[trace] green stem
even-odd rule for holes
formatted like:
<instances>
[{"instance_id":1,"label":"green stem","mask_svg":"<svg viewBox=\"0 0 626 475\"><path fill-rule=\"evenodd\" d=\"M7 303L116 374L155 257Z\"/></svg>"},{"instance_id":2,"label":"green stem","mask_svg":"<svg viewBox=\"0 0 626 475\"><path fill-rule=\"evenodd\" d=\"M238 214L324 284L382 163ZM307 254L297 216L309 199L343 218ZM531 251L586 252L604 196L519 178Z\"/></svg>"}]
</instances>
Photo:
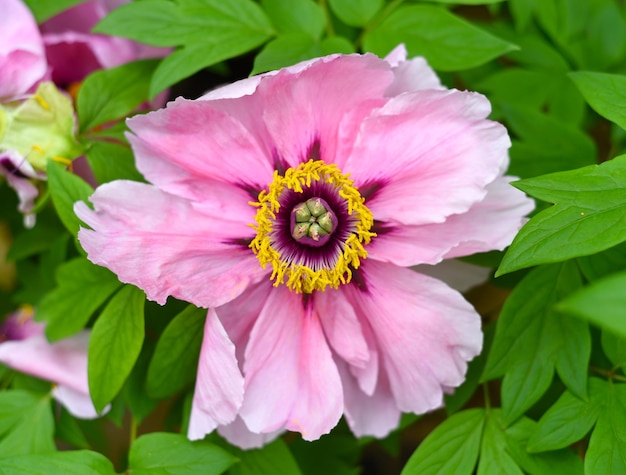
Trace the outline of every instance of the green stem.
<instances>
[{"instance_id":1,"label":"green stem","mask_svg":"<svg viewBox=\"0 0 626 475\"><path fill-rule=\"evenodd\" d=\"M615 381L626 382L626 377L616 374L615 370L620 367L618 366L610 370L606 370L601 368L593 367L595 366L589 366L590 370L595 373L603 376L612 381L615 380Z\"/></svg>"},{"instance_id":2,"label":"green stem","mask_svg":"<svg viewBox=\"0 0 626 475\"><path fill-rule=\"evenodd\" d=\"M488 383L483 383L484 400L485 404L485 409L487 413L490 412L491 406L490 396L489 391Z\"/></svg>"},{"instance_id":3,"label":"green stem","mask_svg":"<svg viewBox=\"0 0 626 475\"><path fill-rule=\"evenodd\" d=\"M130 427L129 436L129 447L133 447L132 446L137 437L137 426L138 428L137 420L134 415L131 415Z\"/></svg>"},{"instance_id":4,"label":"green stem","mask_svg":"<svg viewBox=\"0 0 626 475\"><path fill-rule=\"evenodd\" d=\"M326 0L319 0L319 3L324 12L324 14L326 18L326 30L327 36L331 37L335 35L334 28L333 28L331 15L327 5Z\"/></svg>"}]
</instances>

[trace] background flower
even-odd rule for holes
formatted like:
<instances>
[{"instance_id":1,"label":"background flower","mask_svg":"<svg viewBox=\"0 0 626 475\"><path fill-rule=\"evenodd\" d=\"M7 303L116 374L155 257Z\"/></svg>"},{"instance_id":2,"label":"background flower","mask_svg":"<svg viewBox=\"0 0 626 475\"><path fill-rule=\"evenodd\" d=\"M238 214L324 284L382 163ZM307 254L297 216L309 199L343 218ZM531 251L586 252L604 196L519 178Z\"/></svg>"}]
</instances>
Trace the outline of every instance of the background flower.
<instances>
[{"instance_id":1,"label":"background flower","mask_svg":"<svg viewBox=\"0 0 626 475\"><path fill-rule=\"evenodd\" d=\"M309 441L329 431L344 413L354 434L384 436L397 425L401 411L421 413L440 407L444 391L462 383L468 361L481 351L480 317L458 293L441 282L404 268L507 246L534 205L524 194L509 186L505 172L509 139L502 125L486 120L490 104L479 94L444 89L421 57L407 62L402 47L386 61L372 56L331 56L232 85L226 95L218 89L199 101L177 100L164 109L128 121L138 168L153 185L119 181L100 187L91 198L95 211L79 202L75 212L92 230L82 229L78 237L92 262L111 268L122 280L142 287L150 298L163 304L169 294L209 308L188 435L196 439L218 427L231 442L245 446L260 444L284 429L298 431ZM307 229L298 235L299 222ZM328 227L321 220L330 215Z\"/></svg>"},{"instance_id":2,"label":"background flower","mask_svg":"<svg viewBox=\"0 0 626 475\"><path fill-rule=\"evenodd\" d=\"M51 394L75 416L86 419L94 418L99 416L92 403L89 394L87 375L87 350L90 333L84 330L75 336L50 344L44 334L45 325L33 321L33 308L25 307L6 318L0 327L0 362L16 370L55 383Z\"/></svg>"}]
</instances>

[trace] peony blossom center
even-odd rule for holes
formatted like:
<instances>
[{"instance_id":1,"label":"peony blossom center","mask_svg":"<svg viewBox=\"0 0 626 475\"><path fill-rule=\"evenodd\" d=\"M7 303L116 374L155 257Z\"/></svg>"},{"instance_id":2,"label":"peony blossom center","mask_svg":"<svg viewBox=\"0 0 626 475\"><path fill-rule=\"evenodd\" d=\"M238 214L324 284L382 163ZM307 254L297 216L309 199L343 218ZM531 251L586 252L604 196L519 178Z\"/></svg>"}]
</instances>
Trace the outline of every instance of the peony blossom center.
<instances>
[{"instance_id":1,"label":"peony blossom center","mask_svg":"<svg viewBox=\"0 0 626 475\"><path fill-rule=\"evenodd\" d=\"M370 230L373 224L372 212L364 205L365 201L349 177L341 172L337 166L320 160L310 160L294 168L290 168L281 176L276 170L271 185L259 194L258 201L250 204L258 208L253 227L257 233L250 246L263 268L272 267L271 279L276 287L281 284L298 293L310 293L350 282L353 270L360 266L360 260L366 258L367 254L365 247L375 235Z\"/></svg>"},{"instance_id":2,"label":"peony blossom center","mask_svg":"<svg viewBox=\"0 0 626 475\"><path fill-rule=\"evenodd\" d=\"M292 237L300 243L316 247L322 246L328 242L336 228L337 219L331 208L324 199L318 197L314 197L298 204L291 210L291 224L290 228Z\"/></svg>"}]
</instances>

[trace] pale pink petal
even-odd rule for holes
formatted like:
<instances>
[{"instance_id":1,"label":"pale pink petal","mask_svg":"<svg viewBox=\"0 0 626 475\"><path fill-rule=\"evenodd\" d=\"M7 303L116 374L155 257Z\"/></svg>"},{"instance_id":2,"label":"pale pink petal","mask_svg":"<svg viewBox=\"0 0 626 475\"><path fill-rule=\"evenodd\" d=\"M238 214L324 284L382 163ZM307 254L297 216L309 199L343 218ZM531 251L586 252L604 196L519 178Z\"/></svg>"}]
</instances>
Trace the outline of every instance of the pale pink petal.
<instances>
[{"instance_id":1,"label":"pale pink petal","mask_svg":"<svg viewBox=\"0 0 626 475\"><path fill-rule=\"evenodd\" d=\"M273 169L270 162L271 157L270 152L264 149L241 123L228 114L213 107L211 101L191 101L180 99L169 103L166 109L143 115L135 116L126 122L135 135L129 135L129 139L134 148L138 169L149 180L156 185L160 185L162 181L169 182L170 178L162 175L162 161L170 169L175 167L182 168L185 178L191 177L201 184L203 179L214 180L259 190L265 187L272 179Z\"/></svg>"},{"instance_id":2,"label":"pale pink petal","mask_svg":"<svg viewBox=\"0 0 626 475\"><path fill-rule=\"evenodd\" d=\"M97 412L89 395L75 390L67 386L58 385L53 388L52 393L53 397L63 405L67 409L69 413L76 417L83 419L93 419L107 413L110 409L110 405L106 406L101 413Z\"/></svg>"},{"instance_id":3,"label":"pale pink petal","mask_svg":"<svg viewBox=\"0 0 626 475\"><path fill-rule=\"evenodd\" d=\"M417 57L407 60L407 53L405 45L402 44L393 49L384 59L391 64L394 75L394 81L390 87L384 92L387 97L392 97L405 92L411 92L424 89L444 89L438 77L423 57Z\"/></svg>"},{"instance_id":4,"label":"pale pink petal","mask_svg":"<svg viewBox=\"0 0 626 475\"><path fill-rule=\"evenodd\" d=\"M398 408L405 412L423 413L438 407L443 403L443 387L456 387L462 383L467 369L467 362L479 354L482 346L482 338L480 317L461 295L441 282L407 269L366 259L360 271L364 280L364 288L351 287L354 300L358 302L358 310L371 326L380 350L380 358Z\"/></svg>"},{"instance_id":5,"label":"pale pink petal","mask_svg":"<svg viewBox=\"0 0 626 475\"><path fill-rule=\"evenodd\" d=\"M401 414L395 403L395 399L392 395L386 378L382 377L376 388L375 392L371 395L366 395L360 388L356 380L343 364L338 363L344 391L344 401L345 405L344 412L346 420L351 430L357 437L372 436L382 438L386 436L398 426Z\"/></svg>"},{"instance_id":6,"label":"pale pink petal","mask_svg":"<svg viewBox=\"0 0 626 475\"><path fill-rule=\"evenodd\" d=\"M198 366L198 371L188 430L188 437L192 440L202 439L205 435L213 431L217 426L231 423L235 418L243 400L244 380L239 370L235 354L235 346L228 337L214 309L209 309L205 325L201 351Z\"/></svg>"},{"instance_id":7,"label":"pale pink petal","mask_svg":"<svg viewBox=\"0 0 626 475\"><path fill-rule=\"evenodd\" d=\"M143 289L149 298L163 304L169 295L204 307L219 306L240 295L247 287L267 274L244 242L253 235L253 230L245 223L236 220L237 216L212 215L200 211L187 201L160 191L149 185L127 181L116 181L100 186L90 199L94 206L94 212L83 202L75 204L75 212L91 229L80 229L79 239L91 262L107 267L117 274L121 281L134 284Z\"/></svg>"},{"instance_id":8,"label":"pale pink petal","mask_svg":"<svg viewBox=\"0 0 626 475\"><path fill-rule=\"evenodd\" d=\"M35 335L22 340L7 341L0 344L0 362L16 370L72 389L88 396L87 363L87 351L89 334L86 330L74 336L54 343L48 342L44 335Z\"/></svg>"},{"instance_id":9,"label":"pale pink petal","mask_svg":"<svg viewBox=\"0 0 626 475\"><path fill-rule=\"evenodd\" d=\"M327 290L323 292L319 292L314 295L314 304L326 337L332 348L341 358L351 365L359 367L365 367L370 358L368 347L356 314L352 305L341 290Z\"/></svg>"},{"instance_id":10,"label":"pale pink petal","mask_svg":"<svg viewBox=\"0 0 626 475\"><path fill-rule=\"evenodd\" d=\"M32 212L39 192L32 179L43 180L47 179L44 173L35 171L31 165L18 153L13 150L0 153L0 175L4 175L8 183L16 192L19 200L18 209L24 216L24 226L31 229L35 224L35 216Z\"/></svg>"},{"instance_id":11,"label":"pale pink petal","mask_svg":"<svg viewBox=\"0 0 626 475\"><path fill-rule=\"evenodd\" d=\"M218 427L217 432L230 443L245 450L259 448L271 442L284 432L283 430L279 430L269 433L254 433L249 430L241 418L237 417L232 423Z\"/></svg>"},{"instance_id":12,"label":"pale pink petal","mask_svg":"<svg viewBox=\"0 0 626 475\"><path fill-rule=\"evenodd\" d=\"M245 356L244 370L246 382L245 396L240 415L250 430L257 433L272 432L283 428L300 432L306 440L316 439L334 427L341 416L343 396L338 372L323 334L319 318L310 305L306 303L302 296L291 292L282 285L271 293L251 333Z\"/></svg>"},{"instance_id":13,"label":"pale pink petal","mask_svg":"<svg viewBox=\"0 0 626 475\"><path fill-rule=\"evenodd\" d=\"M27 6L20 0L3 0L0 17L0 99L6 100L25 93L44 77L47 67L41 36L34 18Z\"/></svg>"},{"instance_id":14,"label":"pale pink petal","mask_svg":"<svg viewBox=\"0 0 626 475\"><path fill-rule=\"evenodd\" d=\"M517 232L526 221L525 217L534 207L534 202L523 193L510 185L511 177L500 177L486 187L487 195L483 200L473 205L467 212L450 216L443 222L439 223L413 226L400 224L386 223L382 224L381 231L368 247L368 256L373 259L390 262L402 266L411 266L419 264L435 264L446 258L456 257L494 250L501 250L510 244Z\"/></svg>"},{"instance_id":15,"label":"pale pink petal","mask_svg":"<svg viewBox=\"0 0 626 475\"><path fill-rule=\"evenodd\" d=\"M456 259L447 259L436 265L419 265L412 268L416 272L433 277L444 282L452 288L461 292L465 292L474 287L484 283L488 280L489 276L493 273L493 269L472 264Z\"/></svg>"},{"instance_id":16,"label":"pale pink petal","mask_svg":"<svg viewBox=\"0 0 626 475\"><path fill-rule=\"evenodd\" d=\"M294 166L311 158L320 158L328 162L336 162L341 158L337 156L338 127L344 115L364 102L382 98L385 90L394 79L389 64L372 55L362 56L339 56L329 61L317 61L298 73L296 81L293 73L283 70L276 75L264 78L257 87L256 93L261 95L266 106L263 118L275 145L279 157L290 166ZM319 143L319 153L315 148Z\"/></svg>"},{"instance_id":17,"label":"pale pink petal","mask_svg":"<svg viewBox=\"0 0 626 475\"><path fill-rule=\"evenodd\" d=\"M245 292L235 299L215 309L231 341L235 344L236 350L236 357L241 371L243 372L244 353L247 346L252 328L263 308L269 295L274 289L273 285L269 278L261 280L258 284L251 285Z\"/></svg>"},{"instance_id":18,"label":"pale pink petal","mask_svg":"<svg viewBox=\"0 0 626 475\"><path fill-rule=\"evenodd\" d=\"M262 78L278 74L280 70L275 70L236 81L236 82L220 86L205 93L199 100L211 100L231 98L237 98L254 93ZM319 61L324 62L328 62L333 60L340 55L334 54L323 57L306 60L283 69L294 74L298 73L308 68Z\"/></svg>"},{"instance_id":19,"label":"pale pink petal","mask_svg":"<svg viewBox=\"0 0 626 475\"><path fill-rule=\"evenodd\" d=\"M486 193L485 186L496 178L508 164L507 150L511 142L505 128L496 122L485 120L490 111L490 103L480 94L455 91L427 90L404 94L392 99L364 121L355 145L343 171L351 174L357 185L371 190L365 201L377 220L391 220L407 224L420 224L444 221L447 216L467 211L473 204L483 199Z\"/></svg>"}]
</instances>

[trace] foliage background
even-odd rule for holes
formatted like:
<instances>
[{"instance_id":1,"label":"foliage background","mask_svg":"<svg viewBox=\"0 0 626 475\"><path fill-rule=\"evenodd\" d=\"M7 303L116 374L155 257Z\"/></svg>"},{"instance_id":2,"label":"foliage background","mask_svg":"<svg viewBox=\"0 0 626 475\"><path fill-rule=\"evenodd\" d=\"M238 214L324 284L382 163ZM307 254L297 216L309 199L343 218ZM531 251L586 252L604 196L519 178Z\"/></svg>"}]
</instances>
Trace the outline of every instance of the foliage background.
<instances>
[{"instance_id":1,"label":"foliage background","mask_svg":"<svg viewBox=\"0 0 626 475\"><path fill-rule=\"evenodd\" d=\"M384 440L355 439L343 423L319 441L308 444L292 433L260 450L239 451L213 435L193 444L184 438L205 313L172 298L164 308L147 301L139 289L122 285L112 273L88 262L75 238L79 223L72 210L73 202L86 199L93 191L86 182L52 161L48 167L47 193L39 203L37 227L24 231L13 190L0 184L0 228L7 261L0 266L0 315L8 314L20 304L34 304L52 342L71 335L86 326L94 328L89 350L89 379L95 406L113 405L109 414L97 421L76 420L50 399L50 385L0 366L0 474L36 473L91 474L133 473L210 474L361 474L617 474L626 473L626 159L626 18L626 5L621 0L405 0L137 0L110 13L94 31L174 49L164 60L144 60L92 74L83 83L76 101L80 138L95 176L100 183L122 178L141 180L123 135L123 118L132 115L137 106L171 87L169 95L194 98L217 85L328 53L372 52L383 56L399 43L405 43L410 56L424 55L449 87L483 92L493 103L492 117L506 124L513 139L509 173L523 179L514 185L538 200L538 209L507 252L474 256L469 261L497 269L496 277L467 295L484 317L486 344L482 355L471 363L466 383L447 399L447 408L421 417L405 416L399 429ZM39 23L81 0L27 0Z\"/></svg>"}]
</instances>

